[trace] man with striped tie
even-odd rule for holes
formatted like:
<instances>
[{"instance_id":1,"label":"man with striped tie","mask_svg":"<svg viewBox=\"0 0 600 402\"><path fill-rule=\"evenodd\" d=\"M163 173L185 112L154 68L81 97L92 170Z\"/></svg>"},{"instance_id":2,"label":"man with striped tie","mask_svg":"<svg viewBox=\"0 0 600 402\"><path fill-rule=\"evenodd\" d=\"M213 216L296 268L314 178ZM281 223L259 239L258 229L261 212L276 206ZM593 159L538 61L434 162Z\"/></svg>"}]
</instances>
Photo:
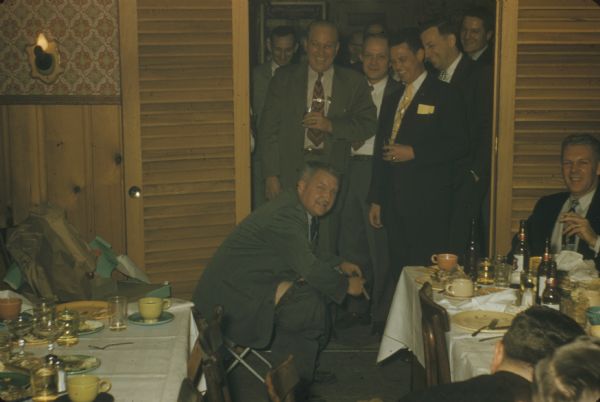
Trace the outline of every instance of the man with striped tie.
<instances>
[{"instance_id":1,"label":"man with striped tie","mask_svg":"<svg viewBox=\"0 0 600 402\"><path fill-rule=\"evenodd\" d=\"M597 269L599 265L600 237L600 195L597 191L598 179L600 172L600 141L595 137L589 134L572 134L563 140L561 148L561 158L563 179L568 191L542 197L536 204L532 213L527 222L529 248L531 255L542 255L546 238L550 238L553 253L557 253L563 250L574 250L583 255L584 259L595 259ZM517 245L516 237L513 241L513 251Z\"/></svg>"}]
</instances>

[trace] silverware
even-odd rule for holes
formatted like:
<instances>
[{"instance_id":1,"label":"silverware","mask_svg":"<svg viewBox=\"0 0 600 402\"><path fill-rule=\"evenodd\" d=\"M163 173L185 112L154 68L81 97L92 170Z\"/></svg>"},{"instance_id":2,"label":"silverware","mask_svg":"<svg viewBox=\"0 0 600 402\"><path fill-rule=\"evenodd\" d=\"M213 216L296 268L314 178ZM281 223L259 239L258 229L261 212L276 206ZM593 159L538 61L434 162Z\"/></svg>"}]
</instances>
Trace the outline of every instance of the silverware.
<instances>
[{"instance_id":1,"label":"silverware","mask_svg":"<svg viewBox=\"0 0 600 402\"><path fill-rule=\"evenodd\" d=\"M88 345L89 348L99 350L104 350L107 348L115 346L124 345L133 344L133 342L123 342L119 343L115 343L109 344L102 346L92 345Z\"/></svg>"},{"instance_id":2,"label":"silverware","mask_svg":"<svg viewBox=\"0 0 600 402\"><path fill-rule=\"evenodd\" d=\"M481 342L494 339L499 339L503 337L505 335L498 335L496 336L488 337L479 339L478 342Z\"/></svg>"},{"instance_id":3,"label":"silverware","mask_svg":"<svg viewBox=\"0 0 600 402\"><path fill-rule=\"evenodd\" d=\"M473 337L479 334L482 330L487 329L495 329L500 319L494 318L488 324L483 326L472 333L471 336Z\"/></svg>"}]
</instances>

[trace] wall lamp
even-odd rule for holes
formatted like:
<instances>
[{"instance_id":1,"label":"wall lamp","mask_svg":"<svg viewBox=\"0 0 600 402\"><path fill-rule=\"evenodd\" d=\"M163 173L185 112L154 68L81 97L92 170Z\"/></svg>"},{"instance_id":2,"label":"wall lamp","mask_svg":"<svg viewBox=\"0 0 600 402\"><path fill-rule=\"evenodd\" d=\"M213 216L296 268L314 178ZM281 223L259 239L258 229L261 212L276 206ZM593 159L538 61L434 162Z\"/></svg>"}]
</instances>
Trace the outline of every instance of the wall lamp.
<instances>
[{"instance_id":1,"label":"wall lamp","mask_svg":"<svg viewBox=\"0 0 600 402\"><path fill-rule=\"evenodd\" d=\"M51 83L55 81L59 74L63 72L63 70L60 64L60 54L59 54L57 42L48 40L44 34L40 32L35 43L26 47L26 49L31 69L31 76L40 80L46 83Z\"/></svg>"}]
</instances>

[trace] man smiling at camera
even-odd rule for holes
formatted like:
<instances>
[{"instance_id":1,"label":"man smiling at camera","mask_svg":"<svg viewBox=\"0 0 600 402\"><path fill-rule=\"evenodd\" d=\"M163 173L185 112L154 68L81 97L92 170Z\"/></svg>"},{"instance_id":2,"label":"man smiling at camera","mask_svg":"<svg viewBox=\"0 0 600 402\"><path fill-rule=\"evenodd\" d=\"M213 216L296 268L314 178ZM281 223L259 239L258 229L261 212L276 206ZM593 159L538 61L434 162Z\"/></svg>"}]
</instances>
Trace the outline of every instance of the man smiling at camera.
<instances>
[{"instance_id":1,"label":"man smiling at camera","mask_svg":"<svg viewBox=\"0 0 600 402\"><path fill-rule=\"evenodd\" d=\"M553 254L564 250L576 251L583 255L584 259L594 259L598 270L600 260L598 256L600 249L600 196L597 190L600 171L600 141L595 137L589 134L573 134L563 140L561 148L561 159L563 179L568 191L554 194L543 197L536 203L532 214L527 221L530 252L534 255L542 255L546 238L550 238ZM513 246L517 243L513 239Z\"/></svg>"},{"instance_id":2,"label":"man smiling at camera","mask_svg":"<svg viewBox=\"0 0 600 402\"><path fill-rule=\"evenodd\" d=\"M347 294L356 296L362 294L364 281L360 268L332 255L318 254L315 250L318 237L318 221L330 211L335 201L338 190L338 174L328 165L316 161L306 165L297 184L296 190L286 191L274 200L257 209L236 227L219 248L204 271L193 296L193 301L204 317L210 317L215 306L220 304L224 309L223 333L235 343L260 349L270 346L274 366L282 362L292 353L305 391L313 380L317 356L326 344L329 326L327 304L331 302L341 303Z\"/></svg>"}]
</instances>

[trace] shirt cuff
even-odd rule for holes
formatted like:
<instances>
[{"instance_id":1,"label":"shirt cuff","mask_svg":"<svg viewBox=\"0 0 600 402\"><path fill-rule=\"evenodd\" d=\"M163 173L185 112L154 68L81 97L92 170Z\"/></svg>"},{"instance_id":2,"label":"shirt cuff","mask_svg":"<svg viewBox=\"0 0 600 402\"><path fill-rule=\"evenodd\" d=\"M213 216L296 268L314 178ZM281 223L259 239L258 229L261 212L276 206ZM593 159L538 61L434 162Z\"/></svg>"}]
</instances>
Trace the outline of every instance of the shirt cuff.
<instances>
[{"instance_id":1,"label":"shirt cuff","mask_svg":"<svg viewBox=\"0 0 600 402\"><path fill-rule=\"evenodd\" d=\"M598 255L600 251L600 236L597 236L597 239L594 245L592 247L590 244L590 249L591 249L595 252L595 256L599 256Z\"/></svg>"}]
</instances>

